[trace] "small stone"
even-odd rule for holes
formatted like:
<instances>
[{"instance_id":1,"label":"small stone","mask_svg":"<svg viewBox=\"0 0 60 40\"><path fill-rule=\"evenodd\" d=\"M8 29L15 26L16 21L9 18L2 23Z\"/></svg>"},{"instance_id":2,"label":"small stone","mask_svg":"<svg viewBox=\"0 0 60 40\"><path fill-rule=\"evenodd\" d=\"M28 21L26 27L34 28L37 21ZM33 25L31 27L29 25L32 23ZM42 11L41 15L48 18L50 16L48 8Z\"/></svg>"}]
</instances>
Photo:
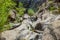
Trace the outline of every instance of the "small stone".
<instances>
[{"instance_id":1,"label":"small stone","mask_svg":"<svg viewBox=\"0 0 60 40\"><path fill-rule=\"evenodd\" d=\"M22 18L27 19L31 17L27 14L24 14L24 17Z\"/></svg>"}]
</instances>

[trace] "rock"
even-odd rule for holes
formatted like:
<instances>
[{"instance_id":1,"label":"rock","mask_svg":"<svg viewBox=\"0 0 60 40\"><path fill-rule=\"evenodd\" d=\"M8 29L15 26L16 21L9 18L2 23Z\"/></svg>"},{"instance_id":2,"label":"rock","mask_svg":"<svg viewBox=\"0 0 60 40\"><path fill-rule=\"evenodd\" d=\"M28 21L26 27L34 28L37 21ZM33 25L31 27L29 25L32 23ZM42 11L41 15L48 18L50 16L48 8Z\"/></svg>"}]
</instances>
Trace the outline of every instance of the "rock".
<instances>
[{"instance_id":1,"label":"rock","mask_svg":"<svg viewBox=\"0 0 60 40\"><path fill-rule=\"evenodd\" d=\"M29 29L31 29L30 24L32 24L32 22L28 20L24 20L21 25L22 26L20 26L16 28L11 30L5 31L2 33L2 37L6 38L6 40L18 40L16 39L20 40L21 38L21 40L25 39L28 40L36 38L34 37L39 33L36 33L31 30Z\"/></svg>"},{"instance_id":2,"label":"rock","mask_svg":"<svg viewBox=\"0 0 60 40\"><path fill-rule=\"evenodd\" d=\"M27 19L31 17L27 14L24 14L24 17L22 18Z\"/></svg>"},{"instance_id":3,"label":"rock","mask_svg":"<svg viewBox=\"0 0 60 40\"><path fill-rule=\"evenodd\" d=\"M43 35L43 38L41 39L46 40L60 40L60 20L57 20L55 21L50 24L49 25L49 26L45 28Z\"/></svg>"},{"instance_id":4,"label":"rock","mask_svg":"<svg viewBox=\"0 0 60 40\"><path fill-rule=\"evenodd\" d=\"M43 31L43 27L41 23L37 23L35 27L36 31L37 30Z\"/></svg>"},{"instance_id":5,"label":"rock","mask_svg":"<svg viewBox=\"0 0 60 40\"><path fill-rule=\"evenodd\" d=\"M60 3L60 0L54 0L55 2Z\"/></svg>"},{"instance_id":6,"label":"rock","mask_svg":"<svg viewBox=\"0 0 60 40\"><path fill-rule=\"evenodd\" d=\"M60 20L60 15L58 15L55 20Z\"/></svg>"},{"instance_id":7,"label":"rock","mask_svg":"<svg viewBox=\"0 0 60 40\"><path fill-rule=\"evenodd\" d=\"M37 34L38 33L35 33L31 31L29 33L28 29L26 33L26 31L23 31L24 33L21 32L20 36L16 38L18 39L16 40L24 40L22 39L29 40L34 39Z\"/></svg>"},{"instance_id":8,"label":"rock","mask_svg":"<svg viewBox=\"0 0 60 40\"><path fill-rule=\"evenodd\" d=\"M22 22L24 20L23 17L19 17L19 22Z\"/></svg>"},{"instance_id":9,"label":"rock","mask_svg":"<svg viewBox=\"0 0 60 40\"><path fill-rule=\"evenodd\" d=\"M49 12L45 12L45 14L42 14L41 18L42 17L41 19L39 15L39 17L37 16L38 17L33 16L31 17L28 15L26 14L20 19L24 21L22 21L20 26L20 23L18 27L16 27L16 24L14 25L16 28L6 31L2 32L2 37L3 37L7 40L60 40L60 31L59 33L60 29L60 21L59 19L58 21L59 17L58 15L49 14ZM19 18L20 18L20 17L19 16ZM24 18L24 19L23 20L23 18ZM17 23L17 25L18 25L18 24Z\"/></svg>"},{"instance_id":10,"label":"rock","mask_svg":"<svg viewBox=\"0 0 60 40\"><path fill-rule=\"evenodd\" d=\"M55 20L57 21L52 22L52 26L54 27L51 28L55 29L59 27L60 25L60 20Z\"/></svg>"},{"instance_id":11,"label":"rock","mask_svg":"<svg viewBox=\"0 0 60 40\"><path fill-rule=\"evenodd\" d=\"M45 37L44 35L42 40L55 40L51 34L47 34Z\"/></svg>"},{"instance_id":12,"label":"rock","mask_svg":"<svg viewBox=\"0 0 60 40\"><path fill-rule=\"evenodd\" d=\"M57 40L60 40L60 20L57 20L52 23L55 34L57 38Z\"/></svg>"},{"instance_id":13,"label":"rock","mask_svg":"<svg viewBox=\"0 0 60 40\"><path fill-rule=\"evenodd\" d=\"M14 10L10 10L9 13L9 17L10 21L14 21L16 17L16 11Z\"/></svg>"}]
</instances>

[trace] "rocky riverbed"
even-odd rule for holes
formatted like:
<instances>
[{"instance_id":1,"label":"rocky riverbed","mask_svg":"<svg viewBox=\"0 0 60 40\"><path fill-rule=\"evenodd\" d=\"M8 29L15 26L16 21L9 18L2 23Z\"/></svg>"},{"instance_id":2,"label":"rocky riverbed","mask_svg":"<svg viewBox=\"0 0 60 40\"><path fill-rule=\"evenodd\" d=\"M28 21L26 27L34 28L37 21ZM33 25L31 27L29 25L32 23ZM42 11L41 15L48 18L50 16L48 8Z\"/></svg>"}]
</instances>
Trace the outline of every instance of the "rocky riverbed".
<instances>
[{"instance_id":1,"label":"rocky riverbed","mask_svg":"<svg viewBox=\"0 0 60 40\"><path fill-rule=\"evenodd\" d=\"M37 18L33 16L31 17L27 14L25 14L23 18L25 19L20 23L15 24L12 26L16 26L16 28L11 29L7 31L4 31L2 34L2 38L5 38L1 40L60 40L60 30L59 32L60 28L60 15L54 15L50 13L47 11L45 11L41 16L41 13L39 13ZM18 26L19 27L17 27L17 26Z\"/></svg>"}]
</instances>

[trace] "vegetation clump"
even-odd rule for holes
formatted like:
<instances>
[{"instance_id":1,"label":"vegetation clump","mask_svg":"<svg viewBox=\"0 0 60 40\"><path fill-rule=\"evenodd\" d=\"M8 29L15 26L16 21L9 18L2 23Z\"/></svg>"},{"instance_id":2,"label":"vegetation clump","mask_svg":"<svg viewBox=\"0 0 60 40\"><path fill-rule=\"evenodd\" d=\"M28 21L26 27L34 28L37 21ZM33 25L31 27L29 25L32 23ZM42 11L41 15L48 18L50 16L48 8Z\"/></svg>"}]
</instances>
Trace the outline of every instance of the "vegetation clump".
<instances>
[{"instance_id":1,"label":"vegetation clump","mask_svg":"<svg viewBox=\"0 0 60 40\"><path fill-rule=\"evenodd\" d=\"M16 4L11 0L0 0L0 32L4 32L3 31L8 29L9 25L8 18L9 14L9 10L14 8ZM7 25L7 26L6 27L6 25Z\"/></svg>"},{"instance_id":2,"label":"vegetation clump","mask_svg":"<svg viewBox=\"0 0 60 40\"><path fill-rule=\"evenodd\" d=\"M23 3L19 2L18 8L16 8L17 11L20 16L23 16L26 9L25 7L24 9Z\"/></svg>"},{"instance_id":3,"label":"vegetation clump","mask_svg":"<svg viewBox=\"0 0 60 40\"><path fill-rule=\"evenodd\" d=\"M34 13L33 9L29 9L28 12L28 13L31 17Z\"/></svg>"}]
</instances>

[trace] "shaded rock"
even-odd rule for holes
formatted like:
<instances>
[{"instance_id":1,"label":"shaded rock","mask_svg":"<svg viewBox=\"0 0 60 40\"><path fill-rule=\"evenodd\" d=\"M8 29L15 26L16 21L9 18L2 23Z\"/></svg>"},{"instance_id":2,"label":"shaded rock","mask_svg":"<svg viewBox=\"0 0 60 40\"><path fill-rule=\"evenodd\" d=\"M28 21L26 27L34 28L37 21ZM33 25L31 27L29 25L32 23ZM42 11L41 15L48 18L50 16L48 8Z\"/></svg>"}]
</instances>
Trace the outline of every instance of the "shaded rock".
<instances>
[{"instance_id":1,"label":"shaded rock","mask_svg":"<svg viewBox=\"0 0 60 40\"><path fill-rule=\"evenodd\" d=\"M58 21L55 21L51 24L53 24L53 28L56 36L57 38L57 40L60 40L60 20L56 20Z\"/></svg>"},{"instance_id":2,"label":"shaded rock","mask_svg":"<svg viewBox=\"0 0 60 40\"><path fill-rule=\"evenodd\" d=\"M35 16L34 16L30 17L30 18L32 22L37 21L38 18Z\"/></svg>"},{"instance_id":3,"label":"shaded rock","mask_svg":"<svg viewBox=\"0 0 60 40\"><path fill-rule=\"evenodd\" d=\"M2 37L6 38L6 40L60 40L60 31L59 33L60 29L60 20L58 20L60 16L58 18L58 15L49 14L49 12L45 12L45 14L42 14L41 18L42 17L41 19L39 15L39 17L37 16L38 17L33 16L35 17L30 17L30 16L26 14L21 18L25 18L20 20L23 20L20 26L20 23L17 28L15 23L14 28L15 26L14 30L13 27L11 30L5 31L2 33Z\"/></svg>"},{"instance_id":4,"label":"shaded rock","mask_svg":"<svg viewBox=\"0 0 60 40\"><path fill-rule=\"evenodd\" d=\"M6 40L6 38L2 37L0 37L0 40Z\"/></svg>"},{"instance_id":5,"label":"shaded rock","mask_svg":"<svg viewBox=\"0 0 60 40\"><path fill-rule=\"evenodd\" d=\"M60 3L60 0L54 0L55 2Z\"/></svg>"},{"instance_id":6,"label":"shaded rock","mask_svg":"<svg viewBox=\"0 0 60 40\"><path fill-rule=\"evenodd\" d=\"M55 20L57 21L52 22L52 26L54 27L51 28L55 29L59 27L60 27L60 20Z\"/></svg>"},{"instance_id":7,"label":"shaded rock","mask_svg":"<svg viewBox=\"0 0 60 40\"><path fill-rule=\"evenodd\" d=\"M34 24L33 21L32 23L30 19L25 19L27 20L23 20L22 24L18 27L16 27L16 28L11 30L5 31L2 33L2 37L6 38L6 40L41 40L42 34L42 32L39 32L39 33L32 31L34 30L33 26L30 26Z\"/></svg>"},{"instance_id":8,"label":"shaded rock","mask_svg":"<svg viewBox=\"0 0 60 40\"><path fill-rule=\"evenodd\" d=\"M45 28L43 35L43 38L41 39L46 40L60 40L60 30L59 32L60 28L60 20L55 20L57 21L52 22L50 26L50 23L49 26Z\"/></svg>"},{"instance_id":9,"label":"shaded rock","mask_svg":"<svg viewBox=\"0 0 60 40\"><path fill-rule=\"evenodd\" d=\"M43 31L43 27L41 23L37 23L39 24L36 24L35 28L36 30L40 30Z\"/></svg>"},{"instance_id":10,"label":"shaded rock","mask_svg":"<svg viewBox=\"0 0 60 40\"><path fill-rule=\"evenodd\" d=\"M27 19L31 17L27 14L24 14L24 17L22 18Z\"/></svg>"},{"instance_id":11,"label":"shaded rock","mask_svg":"<svg viewBox=\"0 0 60 40\"><path fill-rule=\"evenodd\" d=\"M60 15L58 15L55 20L60 20Z\"/></svg>"},{"instance_id":12,"label":"shaded rock","mask_svg":"<svg viewBox=\"0 0 60 40\"><path fill-rule=\"evenodd\" d=\"M12 26L9 30L12 30L20 26L22 24L18 23L16 24L10 23L11 27Z\"/></svg>"},{"instance_id":13,"label":"shaded rock","mask_svg":"<svg viewBox=\"0 0 60 40\"><path fill-rule=\"evenodd\" d=\"M44 31L42 40L55 40L55 36L53 36L53 33L52 35L50 29L46 28Z\"/></svg>"},{"instance_id":14,"label":"shaded rock","mask_svg":"<svg viewBox=\"0 0 60 40\"><path fill-rule=\"evenodd\" d=\"M10 21L14 21L16 18L16 11L14 10L10 10L9 13L9 17Z\"/></svg>"}]
</instances>

